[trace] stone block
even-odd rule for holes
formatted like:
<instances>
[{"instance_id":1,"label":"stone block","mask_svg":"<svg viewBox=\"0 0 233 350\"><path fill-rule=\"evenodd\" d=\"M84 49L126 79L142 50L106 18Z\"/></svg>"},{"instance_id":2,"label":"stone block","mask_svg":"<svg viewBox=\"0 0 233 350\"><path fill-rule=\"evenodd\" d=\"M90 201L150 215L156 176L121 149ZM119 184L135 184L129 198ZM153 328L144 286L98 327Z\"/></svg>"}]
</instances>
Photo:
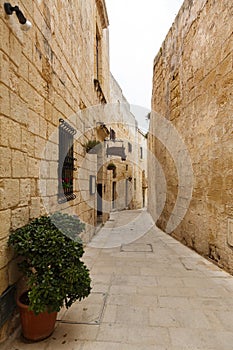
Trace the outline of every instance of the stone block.
<instances>
[{"instance_id":1,"label":"stone block","mask_svg":"<svg viewBox=\"0 0 233 350\"><path fill-rule=\"evenodd\" d=\"M30 200L31 187L31 183L30 179L21 179L20 182L20 200L19 204L20 206L24 206L28 205L28 204Z\"/></svg>"},{"instance_id":2,"label":"stone block","mask_svg":"<svg viewBox=\"0 0 233 350\"><path fill-rule=\"evenodd\" d=\"M44 114L44 100L42 96L34 89L33 89L31 85L26 85L21 91L22 96L24 97L30 106L30 109L37 113L38 115L43 116Z\"/></svg>"},{"instance_id":3,"label":"stone block","mask_svg":"<svg viewBox=\"0 0 233 350\"><path fill-rule=\"evenodd\" d=\"M44 138L45 140L47 137L47 123L43 115L43 118L42 116L39 120L39 131L40 137Z\"/></svg>"},{"instance_id":4,"label":"stone block","mask_svg":"<svg viewBox=\"0 0 233 350\"><path fill-rule=\"evenodd\" d=\"M0 44L0 49L5 52L5 53L9 55L10 49L10 42L9 38L10 36L10 32L9 28L3 20L3 18L1 18L0 21L0 35L1 39Z\"/></svg>"},{"instance_id":5,"label":"stone block","mask_svg":"<svg viewBox=\"0 0 233 350\"><path fill-rule=\"evenodd\" d=\"M46 145L45 151L46 153L45 155L47 160L54 161L58 160L59 158L59 150L58 145L53 143L49 141L48 142L47 140Z\"/></svg>"},{"instance_id":6,"label":"stone block","mask_svg":"<svg viewBox=\"0 0 233 350\"><path fill-rule=\"evenodd\" d=\"M28 66L29 62L27 58L23 55L21 55L20 63L19 68L19 75L24 78L24 80L28 81Z\"/></svg>"},{"instance_id":7,"label":"stone block","mask_svg":"<svg viewBox=\"0 0 233 350\"><path fill-rule=\"evenodd\" d=\"M32 158L28 158L28 177L31 178L38 178L39 176L39 168L40 162L36 159Z\"/></svg>"},{"instance_id":8,"label":"stone block","mask_svg":"<svg viewBox=\"0 0 233 350\"><path fill-rule=\"evenodd\" d=\"M40 134L39 123L39 115L35 112L33 110L29 109L28 114L28 131L32 133L33 134L38 135Z\"/></svg>"},{"instance_id":9,"label":"stone block","mask_svg":"<svg viewBox=\"0 0 233 350\"><path fill-rule=\"evenodd\" d=\"M227 73L232 71L232 66L233 62L232 59L232 55L230 55L226 57L223 61L218 64L217 69L217 75L218 73L221 77L227 74Z\"/></svg>"},{"instance_id":10,"label":"stone block","mask_svg":"<svg viewBox=\"0 0 233 350\"><path fill-rule=\"evenodd\" d=\"M194 85L195 85L199 84L204 77L204 67L200 67L196 72L195 70L194 77Z\"/></svg>"},{"instance_id":11,"label":"stone block","mask_svg":"<svg viewBox=\"0 0 233 350\"><path fill-rule=\"evenodd\" d=\"M29 207L21 207L23 208L19 208L12 210L12 217L11 219L12 225L11 225L13 230L15 230L18 228L23 226L27 224L29 220Z\"/></svg>"},{"instance_id":12,"label":"stone block","mask_svg":"<svg viewBox=\"0 0 233 350\"><path fill-rule=\"evenodd\" d=\"M0 166L0 177L3 178L7 177L11 177L11 151L9 148L1 147L0 148L0 161L1 159Z\"/></svg>"},{"instance_id":13,"label":"stone block","mask_svg":"<svg viewBox=\"0 0 233 350\"><path fill-rule=\"evenodd\" d=\"M5 209L9 208L14 207L19 204L19 180L17 179L3 179L5 180L0 180L0 209Z\"/></svg>"},{"instance_id":14,"label":"stone block","mask_svg":"<svg viewBox=\"0 0 233 350\"><path fill-rule=\"evenodd\" d=\"M44 114L45 119L49 121L49 122L53 122L53 109L54 111L52 104L50 102L46 101L45 102L45 116Z\"/></svg>"},{"instance_id":15,"label":"stone block","mask_svg":"<svg viewBox=\"0 0 233 350\"><path fill-rule=\"evenodd\" d=\"M13 255L13 251L12 250L8 245L8 237L0 241L0 269L1 269L6 266L7 266L8 262L12 259Z\"/></svg>"},{"instance_id":16,"label":"stone block","mask_svg":"<svg viewBox=\"0 0 233 350\"><path fill-rule=\"evenodd\" d=\"M39 175L40 179L50 179L50 162L45 160L41 160L39 164L40 166L39 171Z\"/></svg>"},{"instance_id":17,"label":"stone block","mask_svg":"<svg viewBox=\"0 0 233 350\"><path fill-rule=\"evenodd\" d=\"M26 154L17 150L12 150L12 174L13 178L26 178L28 175L28 159Z\"/></svg>"},{"instance_id":18,"label":"stone block","mask_svg":"<svg viewBox=\"0 0 233 350\"><path fill-rule=\"evenodd\" d=\"M13 61L17 67L19 67L21 62L22 51L21 48L21 44L12 31L11 33L10 31L10 56Z\"/></svg>"},{"instance_id":19,"label":"stone block","mask_svg":"<svg viewBox=\"0 0 233 350\"><path fill-rule=\"evenodd\" d=\"M30 213L30 219L32 218L36 218L40 216L41 202L41 201L40 197L33 197L35 198L31 198Z\"/></svg>"},{"instance_id":20,"label":"stone block","mask_svg":"<svg viewBox=\"0 0 233 350\"><path fill-rule=\"evenodd\" d=\"M21 141L21 128L20 124L14 121L9 121L9 125L10 131L8 135L8 141L10 148L21 150L22 146ZM14 132L11 131L14 130Z\"/></svg>"},{"instance_id":21,"label":"stone block","mask_svg":"<svg viewBox=\"0 0 233 350\"><path fill-rule=\"evenodd\" d=\"M24 101L16 94L12 93L10 95L11 114L11 118L16 121L25 126L27 125L28 113L28 108Z\"/></svg>"},{"instance_id":22,"label":"stone block","mask_svg":"<svg viewBox=\"0 0 233 350\"><path fill-rule=\"evenodd\" d=\"M43 179L39 179L38 185L38 189L39 193L42 197L45 197L46 195L46 190L47 180Z\"/></svg>"},{"instance_id":23,"label":"stone block","mask_svg":"<svg viewBox=\"0 0 233 350\"><path fill-rule=\"evenodd\" d=\"M10 115L10 93L9 89L5 86L2 85L1 88L1 97L3 102L4 100L4 105L2 102L0 105L0 110L1 114L9 117ZM1 144L3 145L2 141ZM4 135L2 134L1 134L2 136ZM1 125L0 127L1 129ZM1 141L1 137L0 139ZM2 117L1 118L2 120Z\"/></svg>"},{"instance_id":24,"label":"stone block","mask_svg":"<svg viewBox=\"0 0 233 350\"><path fill-rule=\"evenodd\" d=\"M0 52L1 71L1 80L6 86L10 88L10 72L9 74L10 69L10 65L8 57L2 52Z\"/></svg>"},{"instance_id":25,"label":"stone block","mask_svg":"<svg viewBox=\"0 0 233 350\"><path fill-rule=\"evenodd\" d=\"M223 59L228 56L231 51L232 53L233 42L233 38L231 34L228 39L223 43L222 44L221 48L222 56L221 55L222 59Z\"/></svg>"},{"instance_id":26,"label":"stone block","mask_svg":"<svg viewBox=\"0 0 233 350\"><path fill-rule=\"evenodd\" d=\"M58 163L56 162L49 162L49 175L50 179L57 179L58 169Z\"/></svg>"},{"instance_id":27,"label":"stone block","mask_svg":"<svg viewBox=\"0 0 233 350\"><path fill-rule=\"evenodd\" d=\"M11 224L11 212L9 209L7 210L0 211L0 221L1 225L0 234L0 240L8 236Z\"/></svg>"},{"instance_id":28,"label":"stone block","mask_svg":"<svg viewBox=\"0 0 233 350\"><path fill-rule=\"evenodd\" d=\"M31 183L31 196L33 197L37 196L38 192L38 190L37 179L32 178L30 179Z\"/></svg>"},{"instance_id":29,"label":"stone block","mask_svg":"<svg viewBox=\"0 0 233 350\"><path fill-rule=\"evenodd\" d=\"M18 95L19 90L20 78L17 73L18 73L18 68L11 60L9 63L9 85L10 89L16 93Z\"/></svg>"},{"instance_id":30,"label":"stone block","mask_svg":"<svg viewBox=\"0 0 233 350\"><path fill-rule=\"evenodd\" d=\"M47 85L46 81L42 78L37 66L34 66L34 61L33 64L30 64L29 62L29 70L28 68L29 75L29 79L30 83L34 88L37 92L45 98L47 97Z\"/></svg>"},{"instance_id":31,"label":"stone block","mask_svg":"<svg viewBox=\"0 0 233 350\"><path fill-rule=\"evenodd\" d=\"M33 51L33 48L34 44L32 40L24 40L24 45L22 47L22 53L30 60L31 60Z\"/></svg>"},{"instance_id":32,"label":"stone block","mask_svg":"<svg viewBox=\"0 0 233 350\"><path fill-rule=\"evenodd\" d=\"M8 140L11 132L10 126L10 122L11 122L9 118L2 116L0 118L0 145L3 146L9 146ZM3 114L5 113L3 112L2 112Z\"/></svg>"},{"instance_id":33,"label":"stone block","mask_svg":"<svg viewBox=\"0 0 233 350\"><path fill-rule=\"evenodd\" d=\"M39 159L41 159L45 158L45 156L46 142L47 141L42 138L37 136L35 138L35 157Z\"/></svg>"},{"instance_id":34,"label":"stone block","mask_svg":"<svg viewBox=\"0 0 233 350\"><path fill-rule=\"evenodd\" d=\"M22 146L21 150L26 153L30 156L32 157L34 156L35 148L35 137L32 133L27 130L23 128L22 131Z\"/></svg>"},{"instance_id":35,"label":"stone block","mask_svg":"<svg viewBox=\"0 0 233 350\"><path fill-rule=\"evenodd\" d=\"M19 92L19 96L24 102L28 103L29 101L29 96L33 93L33 89L32 91L30 84L25 79L21 78L20 81Z\"/></svg>"},{"instance_id":36,"label":"stone block","mask_svg":"<svg viewBox=\"0 0 233 350\"><path fill-rule=\"evenodd\" d=\"M58 181L53 180L55 179L50 180L50 179L46 181L46 195L49 196L53 196L57 195L58 189Z\"/></svg>"}]
</instances>

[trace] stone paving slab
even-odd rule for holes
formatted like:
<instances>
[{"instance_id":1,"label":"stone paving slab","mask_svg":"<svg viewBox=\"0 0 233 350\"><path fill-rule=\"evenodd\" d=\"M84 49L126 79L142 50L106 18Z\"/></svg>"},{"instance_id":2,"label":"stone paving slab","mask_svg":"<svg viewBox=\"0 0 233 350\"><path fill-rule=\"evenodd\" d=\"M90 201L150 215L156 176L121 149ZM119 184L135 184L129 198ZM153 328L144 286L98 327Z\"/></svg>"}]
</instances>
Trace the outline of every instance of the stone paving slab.
<instances>
[{"instance_id":1,"label":"stone paving slab","mask_svg":"<svg viewBox=\"0 0 233 350\"><path fill-rule=\"evenodd\" d=\"M39 343L29 344L23 342L21 338L15 340L10 348L5 350L152 350L233 350L233 277L155 227L151 227L150 217L147 233L142 230L142 223L148 221L148 212L142 211L136 211L114 212L110 222L95 236L93 242L87 246L84 259L91 271L93 294L85 300L81 302L79 306L75 305L64 314L69 322L69 314L74 322L77 309L83 310L76 319L82 322L82 317L88 321L98 319L103 302L102 294L107 296L99 324L65 323L57 323L56 328L52 336L48 339ZM141 248L151 244L152 252L145 251ZM85 313L87 309L89 313L87 318ZM125 238L129 232L130 239ZM126 243L127 249L122 248Z\"/></svg>"},{"instance_id":2,"label":"stone paving slab","mask_svg":"<svg viewBox=\"0 0 233 350\"><path fill-rule=\"evenodd\" d=\"M57 318L58 322L72 324L87 324L91 325L91 324L95 325L101 323L102 315L104 310L107 294L102 292L92 292L86 299L81 302L77 301L71 306L73 307L68 309L64 308L59 313Z\"/></svg>"}]
</instances>

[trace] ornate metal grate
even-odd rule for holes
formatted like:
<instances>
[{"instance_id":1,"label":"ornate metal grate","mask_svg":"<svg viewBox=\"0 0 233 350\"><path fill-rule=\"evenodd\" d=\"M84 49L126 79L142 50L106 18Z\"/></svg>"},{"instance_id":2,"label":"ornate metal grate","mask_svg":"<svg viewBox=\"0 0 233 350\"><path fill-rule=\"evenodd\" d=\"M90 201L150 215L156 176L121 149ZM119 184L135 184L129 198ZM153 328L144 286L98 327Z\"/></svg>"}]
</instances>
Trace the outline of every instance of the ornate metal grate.
<instances>
[{"instance_id":1,"label":"ornate metal grate","mask_svg":"<svg viewBox=\"0 0 233 350\"><path fill-rule=\"evenodd\" d=\"M59 180L58 189L58 202L63 203L72 200L76 198L75 194L73 192L73 171L77 169L74 167L74 161L77 159L73 157L74 151L73 147L74 137L75 133L76 135L76 130L66 122L62 119L60 119L59 132L59 157L58 176Z\"/></svg>"}]
</instances>

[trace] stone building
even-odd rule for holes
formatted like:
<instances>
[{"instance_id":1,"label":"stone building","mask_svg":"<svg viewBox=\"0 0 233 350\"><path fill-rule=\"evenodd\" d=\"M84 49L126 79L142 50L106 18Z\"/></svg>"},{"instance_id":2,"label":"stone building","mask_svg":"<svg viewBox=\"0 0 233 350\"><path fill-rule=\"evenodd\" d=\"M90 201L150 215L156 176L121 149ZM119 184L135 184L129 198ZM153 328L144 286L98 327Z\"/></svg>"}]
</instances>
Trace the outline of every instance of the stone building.
<instances>
[{"instance_id":1,"label":"stone building","mask_svg":"<svg viewBox=\"0 0 233 350\"><path fill-rule=\"evenodd\" d=\"M233 274L233 159L232 155L233 147L232 134L233 118L232 114L233 102L233 23L232 19L233 11L233 4L231 0L227 0L223 2L203 0L193 1L185 0L154 61L154 68L152 102L152 112L150 118L150 131L148 140L149 150L149 210L161 228L182 242L213 261Z\"/></svg>"},{"instance_id":2,"label":"stone building","mask_svg":"<svg viewBox=\"0 0 233 350\"><path fill-rule=\"evenodd\" d=\"M129 104L125 98L119 85L111 74L110 77L110 103L106 104L101 104L87 108L81 112L84 120L92 120L92 115L96 115L97 121L94 127L86 128L85 137L89 134L87 144L93 143L93 148L85 153L78 176L78 184L82 198L85 200L85 203L96 209L97 219L98 226L106 221L109 217L110 212L114 210L133 209L139 209L146 205L147 187L146 183L147 171L147 144L145 136L139 129L135 116L131 113ZM86 197L86 188L88 188L90 176L96 184L96 190L90 198ZM86 232L83 238L90 240Z\"/></svg>"},{"instance_id":3,"label":"stone building","mask_svg":"<svg viewBox=\"0 0 233 350\"><path fill-rule=\"evenodd\" d=\"M138 127L138 124L130 109L130 105L124 96L120 87L112 75L111 77L110 82L110 93L111 105L107 107L111 109L111 113L107 112L108 121L110 129L114 131L114 137L107 139L106 142L109 149L117 147L122 148L123 146L125 158L121 159L109 153L108 162L114 162L116 166L115 176L112 183L112 189L113 209L121 210L124 209L139 209L146 205L146 194L147 158L147 144L145 136Z\"/></svg>"},{"instance_id":4,"label":"stone building","mask_svg":"<svg viewBox=\"0 0 233 350\"><path fill-rule=\"evenodd\" d=\"M84 146L88 140L96 137L97 133L98 116L92 113L87 120L83 111L91 106L108 103L110 98L109 77L108 19L104 0L53 1L35 0L18 1L17 5L32 24L32 28L26 32L22 30L15 14L7 15L4 10L4 1L0 0L1 30L0 50L1 60L1 103L0 126L0 247L0 304L4 302L3 295L7 297L8 287L13 285L18 279L16 264L12 257L12 253L7 246L7 242L10 229L15 229L24 225L31 219L55 210L65 210L78 215L87 225L84 240L88 241L95 231L96 217L96 194L89 191L90 178L96 171L97 158L88 155ZM0 318L0 342L4 340L14 327L14 321L9 321L6 309ZM67 173L63 164L66 158L65 150L68 140L73 142L72 154L68 154L74 162ZM103 138L107 135L99 133L99 138ZM64 151L59 151L59 144ZM82 178L84 185L80 185Z\"/></svg>"},{"instance_id":5,"label":"stone building","mask_svg":"<svg viewBox=\"0 0 233 350\"><path fill-rule=\"evenodd\" d=\"M2 308L6 300L11 307L14 303L11 287L15 285L19 278L13 253L7 246L9 232L28 223L29 220L58 210L63 210L72 214L77 214L87 226L81 238L87 243L96 232L97 221L105 222L114 206L119 209L123 207L119 199L113 198L119 189L121 168L131 167L129 160L123 161L124 157L117 157L117 188L114 181L113 172L107 169L107 164L116 157L112 154L107 156L107 148L112 141L115 132L118 138L133 140L138 131L135 119L121 103L116 111L112 106L112 77L109 70L108 18L104 0L51 1L39 0L18 1L17 5L32 24L30 31L23 31L15 14L7 15L4 9L4 1L0 0L1 28L0 50L1 60L1 101L0 124L0 301L0 342L4 341L17 324L17 315L11 318L11 308L5 308L3 315ZM141 205L142 199L137 197L137 207ZM132 178L141 174L132 174ZM131 127L134 133L130 135Z\"/></svg>"}]
</instances>

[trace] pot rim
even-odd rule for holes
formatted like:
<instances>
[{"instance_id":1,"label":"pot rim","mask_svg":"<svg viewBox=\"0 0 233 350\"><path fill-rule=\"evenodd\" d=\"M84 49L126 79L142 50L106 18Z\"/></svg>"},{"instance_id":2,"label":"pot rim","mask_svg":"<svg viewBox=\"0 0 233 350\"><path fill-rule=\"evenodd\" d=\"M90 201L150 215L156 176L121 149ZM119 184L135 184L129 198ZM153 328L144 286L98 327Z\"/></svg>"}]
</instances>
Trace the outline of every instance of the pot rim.
<instances>
[{"instance_id":1,"label":"pot rim","mask_svg":"<svg viewBox=\"0 0 233 350\"><path fill-rule=\"evenodd\" d=\"M25 293L30 292L28 291L30 290L26 289L24 290L20 293L18 294L16 302L18 303L16 304L22 308L27 309L28 309L29 305L25 304L20 301L21 296Z\"/></svg>"}]
</instances>

